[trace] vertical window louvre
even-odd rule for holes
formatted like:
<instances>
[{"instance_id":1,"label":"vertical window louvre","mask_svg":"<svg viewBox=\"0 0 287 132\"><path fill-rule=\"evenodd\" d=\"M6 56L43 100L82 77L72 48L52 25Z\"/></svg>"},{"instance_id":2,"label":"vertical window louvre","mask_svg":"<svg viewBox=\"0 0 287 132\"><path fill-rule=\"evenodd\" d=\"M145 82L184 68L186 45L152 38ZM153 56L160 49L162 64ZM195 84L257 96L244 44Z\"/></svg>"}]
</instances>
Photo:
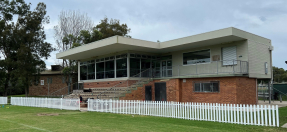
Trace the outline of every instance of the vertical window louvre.
<instances>
[{"instance_id":1,"label":"vertical window louvre","mask_svg":"<svg viewBox=\"0 0 287 132\"><path fill-rule=\"evenodd\" d=\"M222 55L223 65L233 65L237 64L237 60L236 62L237 59L236 46L231 46L233 47L226 47L222 48Z\"/></svg>"}]
</instances>

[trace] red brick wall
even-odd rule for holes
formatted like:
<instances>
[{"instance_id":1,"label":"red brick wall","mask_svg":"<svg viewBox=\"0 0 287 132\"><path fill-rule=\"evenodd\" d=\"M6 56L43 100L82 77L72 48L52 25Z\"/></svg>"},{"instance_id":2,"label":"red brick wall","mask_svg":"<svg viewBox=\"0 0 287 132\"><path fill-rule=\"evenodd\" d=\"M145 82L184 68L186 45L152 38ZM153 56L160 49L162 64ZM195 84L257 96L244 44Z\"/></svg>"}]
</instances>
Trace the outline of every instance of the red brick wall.
<instances>
[{"instance_id":1,"label":"red brick wall","mask_svg":"<svg viewBox=\"0 0 287 132\"><path fill-rule=\"evenodd\" d=\"M240 104L256 104L257 102L256 95L257 97L256 88L256 79L244 78L236 78L237 80L237 102Z\"/></svg>"},{"instance_id":2,"label":"red brick wall","mask_svg":"<svg viewBox=\"0 0 287 132\"><path fill-rule=\"evenodd\" d=\"M133 91L131 91L133 92L125 95L127 96L119 98L122 100L145 100L145 86L151 86L152 88L152 100L155 100L155 88L154 84L158 82L166 82L166 89L167 97L167 101L180 101L179 96L180 92L179 88L180 84L179 79L172 79L168 80L156 80L152 81L147 84L143 85L143 87L138 87L138 89Z\"/></svg>"},{"instance_id":3,"label":"red brick wall","mask_svg":"<svg viewBox=\"0 0 287 132\"><path fill-rule=\"evenodd\" d=\"M112 87L116 85L118 86L116 87L124 87L129 86L135 83L136 82L138 81L134 80L130 80L126 81L127 80L122 80L120 81L113 81L97 82L85 82L84 84L84 88L97 88L108 87Z\"/></svg>"},{"instance_id":4,"label":"red brick wall","mask_svg":"<svg viewBox=\"0 0 287 132\"><path fill-rule=\"evenodd\" d=\"M219 77L217 78L192 78L186 79L186 82L183 82L183 79L158 80L153 80L155 81L150 82L142 87L138 87L138 89L133 91L125 96L120 98L122 100L145 100L145 86L152 86L152 100L155 100L154 83L159 82L166 82L167 101L191 102L214 103L240 104L256 104L256 79L249 78L245 77ZM194 84L195 81L219 81L220 92L216 93L205 93L193 92Z\"/></svg>"},{"instance_id":5,"label":"red brick wall","mask_svg":"<svg viewBox=\"0 0 287 132\"><path fill-rule=\"evenodd\" d=\"M49 84L49 92L50 94L62 88L67 87L67 85L66 83L62 83L62 75L41 75L39 81L40 81L38 85L33 85L29 87L29 95L32 96L44 96L48 95L48 89L47 78L51 78L52 76L52 84ZM63 90L59 91L61 92L56 92L60 95L66 94L68 93L68 89ZM41 80L44 80L44 85L41 85Z\"/></svg>"},{"instance_id":6,"label":"red brick wall","mask_svg":"<svg viewBox=\"0 0 287 132\"><path fill-rule=\"evenodd\" d=\"M182 100L184 102L193 102L212 103L224 103L233 104L237 102L236 99L237 99L236 96L236 78L229 77L229 78L223 77L225 78L202 78L190 79L186 79L186 81L184 84L181 80L182 84L183 93ZM207 81L205 82L212 81L219 81L219 92L217 93L213 93L195 92L193 91L194 87L194 82L197 81L195 82L202 81Z\"/></svg>"}]
</instances>

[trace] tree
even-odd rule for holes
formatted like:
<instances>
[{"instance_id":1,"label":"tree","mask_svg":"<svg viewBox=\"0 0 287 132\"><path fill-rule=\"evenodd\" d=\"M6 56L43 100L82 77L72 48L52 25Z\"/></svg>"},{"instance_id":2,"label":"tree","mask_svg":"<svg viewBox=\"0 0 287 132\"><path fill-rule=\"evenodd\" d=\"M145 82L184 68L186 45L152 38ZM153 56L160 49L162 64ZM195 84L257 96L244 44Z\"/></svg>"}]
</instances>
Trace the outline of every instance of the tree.
<instances>
[{"instance_id":1,"label":"tree","mask_svg":"<svg viewBox=\"0 0 287 132\"><path fill-rule=\"evenodd\" d=\"M132 37L127 34L130 33L131 28L128 28L127 24L120 24L120 20L114 19L110 19L110 20L106 17L102 20L101 20L100 24L97 25L94 30L95 30L95 29L103 34L102 39L103 39L113 36L117 35L131 38Z\"/></svg>"},{"instance_id":2,"label":"tree","mask_svg":"<svg viewBox=\"0 0 287 132\"><path fill-rule=\"evenodd\" d=\"M283 82L287 82L287 70L286 72L283 68L273 67L273 78L274 82L280 83Z\"/></svg>"},{"instance_id":3,"label":"tree","mask_svg":"<svg viewBox=\"0 0 287 132\"><path fill-rule=\"evenodd\" d=\"M78 40L75 42L78 43L81 45L86 44L103 39L117 35L131 38L131 36L127 34L130 33L131 28L128 28L127 24L120 24L120 20L114 19L109 20L106 16L99 24L94 27L92 31L84 30L81 31L79 36L74 40ZM76 38L76 36L73 37Z\"/></svg>"},{"instance_id":4,"label":"tree","mask_svg":"<svg viewBox=\"0 0 287 132\"><path fill-rule=\"evenodd\" d=\"M38 3L37 7L32 11L30 9L31 4L26 4L23 0L11 1L5 0L1 0L1 5L0 12L1 12L0 23L1 27L0 36L1 34L0 47L1 52L5 58L1 64L5 70L6 74L4 86L4 94L6 97L7 93L8 84L16 85L17 82L21 81L24 86L26 97L29 92L29 86L38 81L39 77L39 73L45 69L45 62L40 58L48 58L50 54L54 49L50 43L45 42L46 36L44 30L43 24L49 23L49 17L46 16L46 5L43 3ZM16 22L13 22L13 17L17 17Z\"/></svg>"},{"instance_id":5,"label":"tree","mask_svg":"<svg viewBox=\"0 0 287 132\"><path fill-rule=\"evenodd\" d=\"M58 51L65 51L71 48L75 47L74 43L78 42L78 38L80 35L82 30L91 31L92 31L94 25L92 20L84 13L79 12L81 11L61 11L61 12L58 18L58 25L54 27L55 34L54 35L56 42ZM65 67L65 71L64 75L67 85L69 85L70 86L72 78L73 78L77 77L72 74L77 72L77 67L75 72L74 67L77 66L77 62L73 60L69 60L63 59L62 66Z\"/></svg>"},{"instance_id":6,"label":"tree","mask_svg":"<svg viewBox=\"0 0 287 132\"><path fill-rule=\"evenodd\" d=\"M57 46L58 46L57 50L61 51L65 51L71 48L72 46L72 44L70 43L68 44L64 42L64 38L69 36L70 35L77 38L80 34L82 30L92 31L94 25L92 20L87 16L87 14L82 13L79 11L61 11L58 19L58 25L54 27L55 34L54 35L56 42ZM69 62L67 60L63 59L63 66L68 66Z\"/></svg>"}]
</instances>

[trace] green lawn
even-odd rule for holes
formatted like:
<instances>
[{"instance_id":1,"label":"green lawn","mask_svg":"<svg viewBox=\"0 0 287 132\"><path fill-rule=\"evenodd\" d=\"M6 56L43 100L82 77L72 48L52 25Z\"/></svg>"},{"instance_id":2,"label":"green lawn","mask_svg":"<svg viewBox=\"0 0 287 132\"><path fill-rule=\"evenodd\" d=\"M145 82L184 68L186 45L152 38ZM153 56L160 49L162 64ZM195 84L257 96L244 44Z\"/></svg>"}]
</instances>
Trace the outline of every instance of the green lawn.
<instances>
[{"instance_id":1,"label":"green lawn","mask_svg":"<svg viewBox=\"0 0 287 132\"><path fill-rule=\"evenodd\" d=\"M134 117L131 115L116 114L93 112L86 112L72 111L62 110L43 108L12 106L6 106L4 108L0 108L0 131L25 131L29 132L34 131L57 131L61 132L66 131L86 132L103 131L155 131L153 132L164 131L209 131L236 131L240 132L249 131L270 131L274 132L279 131L287 131L287 129L274 127L268 127L245 125L241 125L225 123L210 122L204 121L194 121L188 120L158 117L146 116L134 115ZM287 122L287 107L283 107L285 108L280 108L279 114L280 116L280 126ZM37 114L59 114L54 116L40 116Z\"/></svg>"}]
</instances>

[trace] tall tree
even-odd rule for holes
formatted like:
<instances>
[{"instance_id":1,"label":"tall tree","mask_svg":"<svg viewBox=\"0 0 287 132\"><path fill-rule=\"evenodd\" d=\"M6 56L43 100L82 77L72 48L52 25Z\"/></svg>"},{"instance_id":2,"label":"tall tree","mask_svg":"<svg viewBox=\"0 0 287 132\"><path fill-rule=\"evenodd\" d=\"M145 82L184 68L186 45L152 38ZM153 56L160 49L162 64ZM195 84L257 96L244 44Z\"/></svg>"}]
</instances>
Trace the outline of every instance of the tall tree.
<instances>
[{"instance_id":1,"label":"tall tree","mask_svg":"<svg viewBox=\"0 0 287 132\"><path fill-rule=\"evenodd\" d=\"M131 38L132 37L127 34L130 33L131 28L128 28L127 24L123 23L125 24L120 24L120 20L116 19L110 19L110 20L106 17L102 20L101 20L100 24L98 24L95 28L95 29L103 34L103 35L102 39L117 35Z\"/></svg>"},{"instance_id":2,"label":"tall tree","mask_svg":"<svg viewBox=\"0 0 287 132\"><path fill-rule=\"evenodd\" d=\"M286 72L283 68L273 67L273 78L274 82L280 83L283 82L287 82L287 70Z\"/></svg>"},{"instance_id":3,"label":"tall tree","mask_svg":"<svg viewBox=\"0 0 287 132\"><path fill-rule=\"evenodd\" d=\"M80 34L82 30L92 31L94 25L93 22L90 17L86 16L88 15L84 13L82 13L79 11L73 11L69 10L71 11L61 11L59 16L58 19L58 25L54 27L55 34L54 35L56 41L57 47L58 45L57 50L61 51L65 51L71 48L72 46L72 44L68 43L68 44L64 42L64 38L70 36L68 35L72 35L74 37L79 37ZM68 60L63 59L63 66L68 66L69 64Z\"/></svg>"},{"instance_id":4,"label":"tall tree","mask_svg":"<svg viewBox=\"0 0 287 132\"><path fill-rule=\"evenodd\" d=\"M30 9L31 4L26 4L23 0L11 1L5 0L1 0L1 6L0 11L2 15L0 20L1 26L1 38L0 43L1 51L4 57L4 61L1 66L4 67L6 72L6 77L4 89L7 89L9 83L14 84L20 80L24 85L25 93L27 97L29 90L29 86L36 82L39 78L39 72L45 70L45 62L40 58L49 58L50 54L54 49L50 43L45 42L46 36L44 30L43 24L49 23L49 17L46 16L46 5L43 3L39 3L36 8L32 12ZM13 22L13 17L17 17L17 21ZM7 92L3 94L7 96Z\"/></svg>"},{"instance_id":5,"label":"tall tree","mask_svg":"<svg viewBox=\"0 0 287 132\"><path fill-rule=\"evenodd\" d=\"M65 51L73 47L73 43L76 42L77 39L80 35L82 30L91 31L92 31L94 24L90 17L88 17L86 13L82 13L79 11L73 11L69 10L71 11L61 11L59 16L58 17L58 25L54 27L54 31L55 31L54 37L56 41L58 51ZM74 78L77 76L73 76L74 70L77 62L73 60L69 60L63 59L62 65L65 69L65 73L64 75L67 85L70 86L72 78Z\"/></svg>"}]
</instances>

